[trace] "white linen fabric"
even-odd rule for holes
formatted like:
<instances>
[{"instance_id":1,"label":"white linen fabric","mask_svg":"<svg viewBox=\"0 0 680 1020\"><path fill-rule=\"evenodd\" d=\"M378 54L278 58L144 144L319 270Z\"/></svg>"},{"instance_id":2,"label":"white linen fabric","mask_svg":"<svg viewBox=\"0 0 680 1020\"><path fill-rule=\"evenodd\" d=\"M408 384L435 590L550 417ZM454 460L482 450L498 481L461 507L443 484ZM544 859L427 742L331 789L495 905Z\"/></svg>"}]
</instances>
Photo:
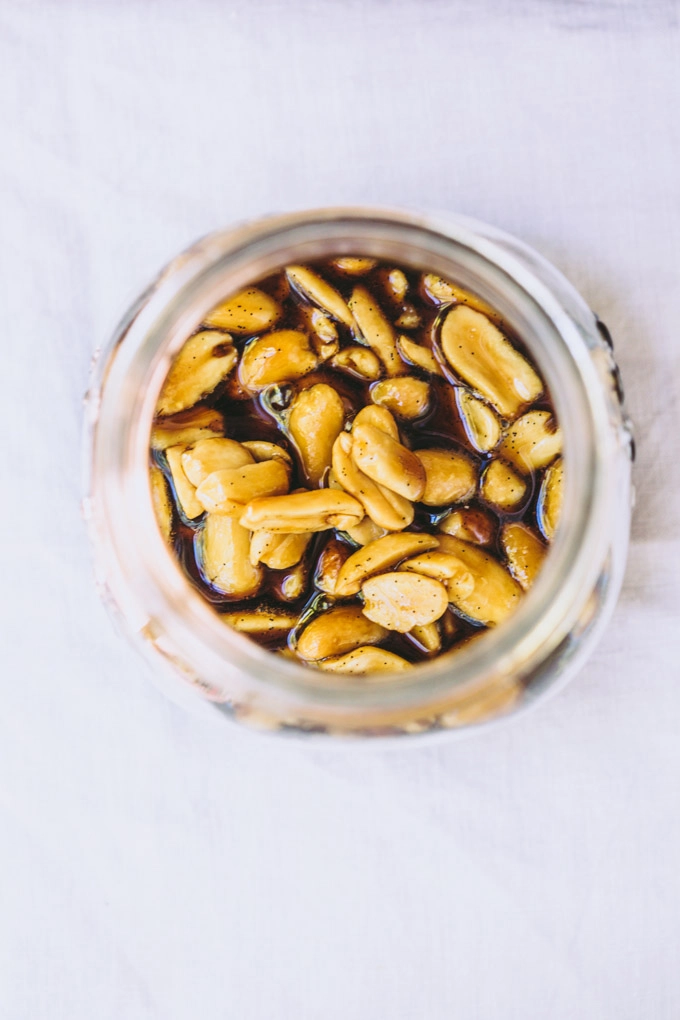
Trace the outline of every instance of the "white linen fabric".
<instances>
[{"instance_id":1,"label":"white linen fabric","mask_svg":"<svg viewBox=\"0 0 680 1020\"><path fill-rule=\"evenodd\" d=\"M265 0L259 2L5 1L0 7L0 306L2 310L0 664L0 1015L7 1020L422 1020L642 1020L676 1020L680 1009L678 930L680 911L680 479L678 437L680 286L680 33L675 2L497 2ZM455 210L494 223L533 244L569 276L612 330L638 438L637 506L626 586L614 618L590 664L564 693L511 725L459 742L414 748L333 751L261 737L193 717L160 696L135 653L117 637L94 592L79 509L81 404L91 355L129 303L167 258L212 228L275 210L346 202Z\"/></svg>"}]
</instances>

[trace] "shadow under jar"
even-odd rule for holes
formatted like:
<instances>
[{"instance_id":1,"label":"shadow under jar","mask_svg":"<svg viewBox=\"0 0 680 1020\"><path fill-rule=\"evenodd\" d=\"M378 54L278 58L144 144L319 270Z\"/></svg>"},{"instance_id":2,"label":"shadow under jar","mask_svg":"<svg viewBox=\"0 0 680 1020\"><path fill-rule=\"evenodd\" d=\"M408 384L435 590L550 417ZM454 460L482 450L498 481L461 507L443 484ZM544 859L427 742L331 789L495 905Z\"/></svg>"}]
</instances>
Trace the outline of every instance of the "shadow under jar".
<instances>
[{"instance_id":1,"label":"shadow under jar","mask_svg":"<svg viewBox=\"0 0 680 1020\"><path fill-rule=\"evenodd\" d=\"M329 209L273 217L207 237L172 262L126 316L107 350L97 357L87 403L88 492L83 505L95 553L97 579L105 601L152 661L170 696L263 729L323 735L388 736L458 731L515 713L572 676L592 648L613 607L622 580L630 522L632 437L622 406L620 381L606 330L563 277L533 251L504 234L470 220L369 209ZM473 459L478 475L494 455L471 446L464 413L455 399L461 380L441 350L442 322L459 300L423 290L423 274L453 282L498 323L545 383L545 392L524 406L555 417L561 428L565 477L560 523L537 577L512 614L498 626L481 629L453 599L453 626L438 655L395 630L380 647L412 665L398 672L339 673L306 665L293 655L302 624L335 602L308 582L292 600L280 590L286 572L272 571L267 596L289 604L290 627L282 635L294 651L286 652L276 631L256 641L225 623L216 610L238 625L263 599L237 600L207 580L192 528L205 529L204 504L196 504L185 515L176 483L172 545L159 532L150 482L150 441L156 490L177 481L188 440L158 439L158 430L184 405L167 381L170 368L188 338L205 328L226 329L222 355L225 380L200 406L206 411L204 437L222 433L238 442L275 442L290 451L298 477L272 489L275 496L299 485L328 493L328 471L313 479L290 432L290 406L301 386L259 386L243 389L243 363L257 329L240 340L225 321L210 321L210 311L249 286L260 285L284 311L273 328L305 329L303 318L324 305L309 290L309 278L277 275L284 266L314 267L351 306L356 287L401 303L405 317L394 334L405 338L403 373L428 384L428 403L410 419L397 415L400 442L414 450L456 446ZM317 355L324 342L307 323L315 344L303 387L334 383L345 409L338 431L350 442L356 409L375 400L376 379L363 380L333 360L352 343L352 325L342 324L343 309L327 317L342 341ZM529 471L526 499L505 512L495 507L494 542L503 523L515 519L535 527L538 494ZM423 506L419 502L409 533L439 534L452 507ZM460 503L478 512L491 511L492 483ZM338 537L347 555L363 544L348 518ZM435 359L434 371L409 361L409 338ZM309 541L308 564L332 535L317 532ZM358 256L372 261L353 275L351 264L334 262ZM381 356L380 346L358 331L366 350ZM389 355L382 353L379 376L390 380ZM400 268L403 279L387 280L389 266ZM252 462L269 458L253 447ZM207 421L212 411L225 425Z\"/></svg>"}]
</instances>

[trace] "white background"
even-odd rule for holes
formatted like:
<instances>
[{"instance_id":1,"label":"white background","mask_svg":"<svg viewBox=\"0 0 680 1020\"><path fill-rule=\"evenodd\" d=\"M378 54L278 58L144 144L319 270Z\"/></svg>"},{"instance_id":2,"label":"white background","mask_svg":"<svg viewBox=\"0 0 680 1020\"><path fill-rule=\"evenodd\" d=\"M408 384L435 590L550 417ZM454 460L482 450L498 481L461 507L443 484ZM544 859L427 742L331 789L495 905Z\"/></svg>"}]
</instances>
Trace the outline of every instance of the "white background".
<instances>
[{"instance_id":1,"label":"white background","mask_svg":"<svg viewBox=\"0 0 680 1020\"><path fill-rule=\"evenodd\" d=\"M680 257L680 31L674 2L337 2L4 2L0 4L1 387L0 760L0 1016L5 1020L449 1020L676 1020L680 1012L680 548L679 461ZM376 203L458 210L501 226L536 246L569 276L612 329L638 434L638 507L625 589L614 619L590 665L562 695L508 727L457 743L426 748L337 752L259 738L187 715L156 692L135 654L117 638L93 591L79 512L81 403L90 356L134 296L171 255L209 229L265 212L327 203Z\"/></svg>"}]
</instances>

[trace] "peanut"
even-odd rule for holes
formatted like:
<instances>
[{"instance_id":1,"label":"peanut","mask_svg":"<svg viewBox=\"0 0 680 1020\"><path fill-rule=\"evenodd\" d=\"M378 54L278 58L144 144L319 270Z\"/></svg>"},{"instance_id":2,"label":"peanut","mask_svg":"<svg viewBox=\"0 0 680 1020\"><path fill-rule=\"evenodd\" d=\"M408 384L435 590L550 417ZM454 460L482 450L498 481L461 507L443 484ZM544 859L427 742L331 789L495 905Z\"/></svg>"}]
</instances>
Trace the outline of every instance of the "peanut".
<instances>
[{"instance_id":1,"label":"peanut","mask_svg":"<svg viewBox=\"0 0 680 1020\"><path fill-rule=\"evenodd\" d=\"M256 391L271 385L285 383L300 378L315 368L318 362L318 357L310 346L308 334L297 330L284 329L268 333L250 343L244 351L239 368L239 380L246 389Z\"/></svg>"},{"instance_id":2,"label":"peanut","mask_svg":"<svg viewBox=\"0 0 680 1020\"><path fill-rule=\"evenodd\" d=\"M251 564L249 556L250 535L247 529L243 528L233 516L208 514L202 528L195 534L194 541L198 562L202 572L211 585L223 594L245 598L256 594L263 582L263 571L258 567Z\"/></svg>"},{"instance_id":3,"label":"peanut","mask_svg":"<svg viewBox=\"0 0 680 1020\"><path fill-rule=\"evenodd\" d=\"M376 384L371 391L371 399L378 405L386 407L390 412L399 417L410 420L420 417L428 411L430 399L430 388L427 382L410 376L402 376L392 379L386 379Z\"/></svg>"},{"instance_id":4,"label":"peanut","mask_svg":"<svg viewBox=\"0 0 680 1020\"><path fill-rule=\"evenodd\" d=\"M405 633L415 627L433 622L443 615L447 608L448 602L447 590L441 582L430 577L414 573L392 572L372 577L365 581L361 589L364 600L363 612L371 620L390 630Z\"/></svg>"},{"instance_id":5,"label":"peanut","mask_svg":"<svg viewBox=\"0 0 680 1020\"><path fill-rule=\"evenodd\" d=\"M437 448L414 451L416 456L420 462L426 474L426 482L421 501L429 506L440 506L445 504L463 501L472 498L476 490L477 484L476 469L469 457L456 451Z\"/></svg>"},{"instance_id":6,"label":"peanut","mask_svg":"<svg viewBox=\"0 0 680 1020\"><path fill-rule=\"evenodd\" d=\"M492 404L499 413L509 419L514 419L525 405L538 398L543 391L542 381L529 363L510 343L497 327L484 315L464 305L456 305L448 312L441 327L441 346L447 361L457 375Z\"/></svg>"},{"instance_id":7,"label":"peanut","mask_svg":"<svg viewBox=\"0 0 680 1020\"><path fill-rule=\"evenodd\" d=\"M530 588L542 566L547 551L546 547L536 534L527 526L517 522L505 524L501 532L501 543L507 559L509 568L511 573L525 591Z\"/></svg>"},{"instance_id":8,"label":"peanut","mask_svg":"<svg viewBox=\"0 0 680 1020\"><path fill-rule=\"evenodd\" d=\"M549 540L553 540L560 519L562 508L564 480L563 462L561 457L546 471L540 490L537 508L537 517L540 529L545 537Z\"/></svg>"},{"instance_id":9,"label":"peanut","mask_svg":"<svg viewBox=\"0 0 680 1020\"><path fill-rule=\"evenodd\" d=\"M292 470L293 464L290 454L280 446L270 442L258 440L245 441L241 444L252 456L256 462L260 462L274 459L279 460L286 466L289 471Z\"/></svg>"},{"instance_id":10,"label":"peanut","mask_svg":"<svg viewBox=\"0 0 680 1020\"><path fill-rule=\"evenodd\" d=\"M167 542L171 540L173 518L172 505L167 482L163 473L157 465L151 464L149 472L149 478L151 491L152 503L157 522L162 535Z\"/></svg>"},{"instance_id":11,"label":"peanut","mask_svg":"<svg viewBox=\"0 0 680 1020\"><path fill-rule=\"evenodd\" d=\"M305 591L307 584L309 572L309 566L306 560L303 559L295 565L283 580L280 589L282 597L288 601L296 601L302 597Z\"/></svg>"},{"instance_id":12,"label":"peanut","mask_svg":"<svg viewBox=\"0 0 680 1020\"><path fill-rule=\"evenodd\" d=\"M318 560L315 573L314 580L316 587L327 594L335 596L337 579L343 565L350 553L348 547L336 539L331 539L324 548Z\"/></svg>"},{"instance_id":13,"label":"peanut","mask_svg":"<svg viewBox=\"0 0 680 1020\"><path fill-rule=\"evenodd\" d=\"M306 316L311 332L311 342L320 362L326 361L339 351L339 340L336 326L329 316L316 307L307 310Z\"/></svg>"},{"instance_id":14,"label":"peanut","mask_svg":"<svg viewBox=\"0 0 680 1020\"><path fill-rule=\"evenodd\" d=\"M359 424L355 423L352 430L352 457L358 468L374 481L407 499L416 500L421 498L425 490L426 477L425 470L417 456L386 433L371 425Z\"/></svg>"},{"instance_id":15,"label":"peanut","mask_svg":"<svg viewBox=\"0 0 680 1020\"><path fill-rule=\"evenodd\" d=\"M240 519L243 526L252 530L265 530L293 534L310 531L315 532L333 528L343 529L358 524L364 515L362 506L357 500L343 491L332 489L323 489L286 495L275 496L255 499L247 505Z\"/></svg>"},{"instance_id":16,"label":"peanut","mask_svg":"<svg viewBox=\"0 0 680 1020\"><path fill-rule=\"evenodd\" d=\"M205 324L213 328L228 330L243 335L260 333L271 328L281 315L281 306L272 296L255 287L248 287L215 307L205 319Z\"/></svg>"},{"instance_id":17,"label":"peanut","mask_svg":"<svg viewBox=\"0 0 680 1020\"><path fill-rule=\"evenodd\" d=\"M440 521L438 525L438 530L444 533L478 545L489 545L493 542L495 534L495 527L492 515L485 511L469 508L463 508L453 511Z\"/></svg>"},{"instance_id":18,"label":"peanut","mask_svg":"<svg viewBox=\"0 0 680 1020\"><path fill-rule=\"evenodd\" d=\"M274 533L263 530L253 533L250 546L250 561L255 565L261 562L271 569L280 570L292 567L299 563L303 556L312 537L310 532L295 534L288 534Z\"/></svg>"},{"instance_id":19,"label":"peanut","mask_svg":"<svg viewBox=\"0 0 680 1020\"><path fill-rule=\"evenodd\" d=\"M290 282L309 300L328 313L334 318L350 328L354 328L356 324L349 307L337 290L321 277L309 269L303 266L287 266L287 275Z\"/></svg>"},{"instance_id":20,"label":"peanut","mask_svg":"<svg viewBox=\"0 0 680 1020\"><path fill-rule=\"evenodd\" d=\"M182 463L183 446L179 445L166 448L165 452L171 474L176 497L183 514L187 519L192 520L200 516L204 511L204 507L197 497L195 488L185 474Z\"/></svg>"},{"instance_id":21,"label":"peanut","mask_svg":"<svg viewBox=\"0 0 680 1020\"><path fill-rule=\"evenodd\" d=\"M441 305L455 303L467 306L485 315L493 321L500 325L501 319L495 309L476 295L444 279L433 274L425 274L422 281L422 289L425 296L434 304Z\"/></svg>"},{"instance_id":22,"label":"peanut","mask_svg":"<svg viewBox=\"0 0 680 1020\"><path fill-rule=\"evenodd\" d=\"M298 618L297 614L274 609L262 608L237 612L231 612L220 614L220 618L228 625L243 633L263 635L271 633L286 632L296 625Z\"/></svg>"},{"instance_id":23,"label":"peanut","mask_svg":"<svg viewBox=\"0 0 680 1020\"><path fill-rule=\"evenodd\" d=\"M354 527L346 529L347 535L360 546L365 546L370 542L382 537L388 533L387 529L381 527L374 522L368 514L367 514L359 524Z\"/></svg>"},{"instance_id":24,"label":"peanut","mask_svg":"<svg viewBox=\"0 0 680 1020\"><path fill-rule=\"evenodd\" d=\"M440 651L442 642L440 632L437 623L433 622L428 624L415 626L409 633L409 637L424 651L429 654L433 654Z\"/></svg>"},{"instance_id":25,"label":"peanut","mask_svg":"<svg viewBox=\"0 0 680 1020\"><path fill-rule=\"evenodd\" d=\"M346 372L355 377L371 381L379 379L382 372L382 366L380 361L373 351L368 348L357 346L351 346L342 349L332 357L331 362L332 367Z\"/></svg>"},{"instance_id":26,"label":"peanut","mask_svg":"<svg viewBox=\"0 0 680 1020\"><path fill-rule=\"evenodd\" d=\"M361 409L356 415L351 426L354 427L360 425L370 425L384 432L396 441L399 442L400 437L398 427L393 415L388 409L374 404L368 404Z\"/></svg>"},{"instance_id":27,"label":"peanut","mask_svg":"<svg viewBox=\"0 0 680 1020\"><path fill-rule=\"evenodd\" d=\"M527 486L524 480L505 462L499 459L492 459L485 469L481 479L480 494L487 502L506 510L513 509L521 503L526 494Z\"/></svg>"},{"instance_id":28,"label":"peanut","mask_svg":"<svg viewBox=\"0 0 680 1020\"><path fill-rule=\"evenodd\" d=\"M501 424L495 412L488 404L476 397L463 387L455 387L455 399L462 423L468 438L476 450L483 453L489 452L496 447L500 439L501 433Z\"/></svg>"},{"instance_id":29,"label":"peanut","mask_svg":"<svg viewBox=\"0 0 680 1020\"><path fill-rule=\"evenodd\" d=\"M395 321L395 325L399 328L408 330L418 328L421 324L422 319L412 304L405 304L401 313Z\"/></svg>"},{"instance_id":30,"label":"peanut","mask_svg":"<svg viewBox=\"0 0 680 1020\"><path fill-rule=\"evenodd\" d=\"M387 293L389 298L396 302L401 303L404 299L408 290L408 281L406 276L401 269L395 268L386 273L385 278L385 284Z\"/></svg>"},{"instance_id":31,"label":"peanut","mask_svg":"<svg viewBox=\"0 0 680 1020\"><path fill-rule=\"evenodd\" d=\"M557 426L550 411L533 411L519 417L508 429L498 452L522 473L527 474L547 466L562 452L562 430Z\"/></svg>"},{"instance_id":32,"label":"peanut","mask_svg":"<svg viewBox=\"0 0 680 1020\"><path fill-rule=\"evenodd\" d=\"M409 662L396 654L383 649L368 645L360 647L342 656L332 657L317 663L318 667L323 670L343 674L357 674L396 673L412 668Z\"/></svg>"},{"instance_id":33,"label":"peanut","mask_svg":"<svg viewBox=\"0 0 680 1020\"><path fill-rule=\"evenodd\" d=\"M361 257L341 257L332 261L335 268L346 275L355 276L365 275L373 269L377 263L377 259Z\"/></svg>"},{"instance_id":34,"label":"peanut","mask_svg":"<svg viewBox=\"0 0 680 1020\"><path fill-rule=\"evenodd\" d=\"M296 650L299 656L309 661L324 659L330 656L343 654L362 645L377 644L387 636L387 630L381 626L368 620L362 611L361 606L337 606L317 615L302 631L297 641Z\"/></svg>"},{"instance_id":35,"label":"peanut","mask_svg":"<svg viewBox=\"0 0 680 1020\"><path fill-rule=\"evenodd\" d=\"M238 354L228 334L212 331L202 331L187 340L175 358L158 399L156 414L169 415L189 409L218 386L232 370L238 361Z\"/></svg>"},{"instance_id":36,"label":"peanut","mask_svg":"<svg viewBox=\"0 0 680 1020\"><path fill-rule=\"evenodd\" d=\"M432 351L424 347L405 336L400 335L397 340L397 344L400 355L406 361L432 374L441 376L443 373Z\"/></svg>"},{"instance_id":37,"label":"peanut","mask_svg":"<svg viewBox=\"0 0 680 1020\"><path fill-rule=\"evenodd\" d=\"M334 388L324 383L319 383L298 393L292 403L288 420L288 430L300 454L305 475L310 485L317 486L321 484L331 464L333 444L344 426L345 412L342 400Z\"/></svg>"},{"instance_id":38,"label":"peanut","mask_svg":"<svg viewBox=\"0 0 680 1020\"><path fill-rule=\"evenodd\" d=\"M373 349L382 362L388 375L392 376L400 374L404 368L396 344L394 329L377 304L375 298L362 286L356 286L349 301L349 306L355 318L361 333L369 346Z\"/></svg>"}]
</instances>

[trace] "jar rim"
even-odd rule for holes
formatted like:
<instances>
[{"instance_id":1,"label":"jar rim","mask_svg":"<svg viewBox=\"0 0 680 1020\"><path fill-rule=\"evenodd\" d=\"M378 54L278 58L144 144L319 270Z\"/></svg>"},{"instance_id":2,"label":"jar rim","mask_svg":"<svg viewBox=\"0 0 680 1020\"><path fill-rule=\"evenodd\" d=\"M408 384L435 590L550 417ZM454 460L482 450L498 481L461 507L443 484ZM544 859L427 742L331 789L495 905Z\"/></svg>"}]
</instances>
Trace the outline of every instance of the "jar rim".
<instances>
[{"instance_id":1,"label":"jar rim","mask_svg":"<svg viewBox=\"0 0 680 1020\"><path fill-rule=\"evenodd\" d=\"M602 569L611 484L607 452L611 443L607 400L589 354L589 338L597 321L578 294L552 266L516 239L463 217L423 215L386 209L330 208L273 216L207 236L172 262L126 316L97 365L88 401L91 432L88 456L90 473L88 505L96 561L112 598L131 629L156 631L166 636L177 663L189 677L202 682L206 674L215 700L232 699L232 688L248 693L251 683L259 698L359 715L399 705L423 706L438 701L452 689L471 687L493 676L512 675L518 680L555 652L569 635ZM214 303L286 263L331 255L360 254L397 258L403 263L450 276L495 306L522 337L552 391L564 438L567 468L563 522L536 583L511 619L450 657L435 658L385 682L367 683L366 678L337 677L279 658L226 626L187 580L158 532L148 488L148 444L155 404L172 357ZM233 668L227 683L219 684L226 663ZM545 274L559 286L559 297L544 281Z\"/></svg>"}]
</instances>

